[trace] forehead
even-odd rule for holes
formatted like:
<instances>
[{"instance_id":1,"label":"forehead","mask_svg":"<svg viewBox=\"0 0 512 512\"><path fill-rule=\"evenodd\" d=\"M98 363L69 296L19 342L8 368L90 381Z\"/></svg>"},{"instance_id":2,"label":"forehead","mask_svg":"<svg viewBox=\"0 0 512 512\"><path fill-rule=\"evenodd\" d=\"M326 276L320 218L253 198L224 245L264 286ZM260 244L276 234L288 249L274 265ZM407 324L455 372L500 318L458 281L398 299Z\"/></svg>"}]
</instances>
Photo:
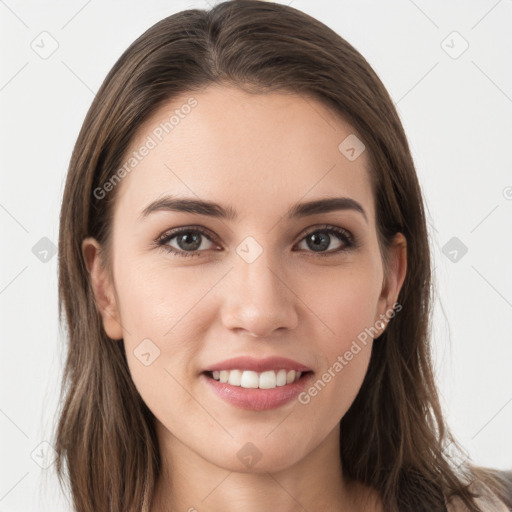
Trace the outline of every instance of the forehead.
<instances>
[{"instance_id":1,"label":"forehead","mask_svg":"<svg viewBox=\"0 0 512 512\"><path fill-rule=\"evenodd\" d=\"M232 207L243 216L255 211L274 220L292 204L301 199L307 200L336 195L350 197L364 204L369 217L373 219L373 200L368 170L368 155L364 149L354 160L354 151L347 153L346 148L355 145L356 153L362 149L352 126L333 111L311 97L283 92L251 94L234 87L213 85L200 92L186 93L174 98L159 109L139 128L122 162L128 171L118 186L116 211L135 219L148 203L166 194L207 199Z\"/></svg>"}]
</instances>

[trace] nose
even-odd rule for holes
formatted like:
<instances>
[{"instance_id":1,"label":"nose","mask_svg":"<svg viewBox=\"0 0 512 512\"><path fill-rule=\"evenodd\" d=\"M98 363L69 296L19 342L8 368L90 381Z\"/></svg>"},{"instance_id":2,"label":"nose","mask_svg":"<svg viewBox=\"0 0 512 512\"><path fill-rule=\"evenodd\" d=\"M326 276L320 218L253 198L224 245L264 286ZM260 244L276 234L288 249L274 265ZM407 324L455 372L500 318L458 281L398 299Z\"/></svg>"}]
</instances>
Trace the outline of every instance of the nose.
<instances>
[{"instance_id":1,"label":"nose","mask_svg":"<svg viewBox=\"0 0 512 512\"><path fill-rule=\"evenodd\" d=\"M279 329L294 329L298 324L297 303L298 299L293 292L284 272L280 269L273 268L265 251L254 261L250 263L241 260L237 261L227 277L225 285L225 298L221 313L222 322L227 329L236 330L255 337L268 337Z\"/></svg>"}]
</instances>

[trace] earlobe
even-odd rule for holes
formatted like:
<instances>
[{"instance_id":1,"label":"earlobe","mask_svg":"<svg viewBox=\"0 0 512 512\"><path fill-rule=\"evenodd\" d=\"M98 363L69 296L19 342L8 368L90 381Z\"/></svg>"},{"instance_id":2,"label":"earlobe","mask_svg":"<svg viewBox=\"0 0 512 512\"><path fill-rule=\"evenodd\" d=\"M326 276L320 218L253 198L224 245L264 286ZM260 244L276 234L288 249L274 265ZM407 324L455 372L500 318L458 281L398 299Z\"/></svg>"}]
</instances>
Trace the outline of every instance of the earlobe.
<instances>
[{"instance_id":1,"label":"earlobe","mask_svg":"<svg viewBox=\"0 0 512 512\"><path fill-rule=\"evenodd\" d=\"M397 233L389 249L388 260L388 266L384 279L379 304L379 311L380 317L384 322L384 327L381 333L385 330L394 306L397 302L399 294L405 279L407 271L407 241L402 233Z\"/></svg>"},{"instance_id":2,"label":"earlobe","mask_svg":"<svg viewBox=\"0 0 512 512\"><path fill-rule=\"evenodd\" d=\"M100 256L100 245L95 238L90 237L83 240L82 245L82 252L85 264L89 274L90 282L92 287L97 308L102 317L103 325L106 333L109 338L116 340L123 339L123 333L113 284L107 271L101 263Z\"/></svg>"},{"instance_id":3,"label":"earlobe","mask_svg":"<svg viewBox=\"0 0 512 512\"><path fill-rule=\"evenodd\" d=\"M388 285L387 296L388 294L388 304L392 305L396 303L406 275L407 269L407 241L402 233L397 233L390 248L388 273L387 277Z\"/></svg>"}]
</instances>

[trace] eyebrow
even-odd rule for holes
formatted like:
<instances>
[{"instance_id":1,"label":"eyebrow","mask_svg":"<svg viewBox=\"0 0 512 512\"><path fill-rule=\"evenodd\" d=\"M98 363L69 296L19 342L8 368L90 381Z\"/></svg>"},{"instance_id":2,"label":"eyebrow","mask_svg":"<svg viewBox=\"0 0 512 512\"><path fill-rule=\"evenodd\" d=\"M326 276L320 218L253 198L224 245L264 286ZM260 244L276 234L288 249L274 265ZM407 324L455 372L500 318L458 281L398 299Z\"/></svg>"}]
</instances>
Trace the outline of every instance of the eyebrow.
<instances>
[{"instance_id":1,"label":"eyebrow","mask_svg":"<svg viewBox=\"0 0 512 512\"><path fill-rule=\"evenodd\" d=\"M161 211L168 211L185 212L195 214L204 215L226 220L234 220L238 217L237 211L230 207L224 207L217 203L210 201L192 198L181 198L169 196L165 196L152 202L146 206L139 216L139 220L143 220L154 212ZM286 218L290 220L318 214L326 213L343 210L350 210L355 211L361 214L368 224L368 218L364 209L361 204L353 199L346 197L331 197L293 204L286 214Z\"/></svg>"}]
</instances>

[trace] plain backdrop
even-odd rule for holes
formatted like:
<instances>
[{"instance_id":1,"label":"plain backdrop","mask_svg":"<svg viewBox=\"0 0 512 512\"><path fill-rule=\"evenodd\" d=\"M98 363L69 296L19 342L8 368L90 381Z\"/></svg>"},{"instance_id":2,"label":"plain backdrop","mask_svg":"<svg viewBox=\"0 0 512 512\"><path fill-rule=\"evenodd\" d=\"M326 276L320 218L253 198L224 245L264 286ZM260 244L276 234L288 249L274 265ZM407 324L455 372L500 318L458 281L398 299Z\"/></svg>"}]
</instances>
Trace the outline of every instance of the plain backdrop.
<instances>
[{"instance_id":1,"label":"plain backdrop","mask_svg":"<svg viewBox=\"0 0 512 512\"><path fill-rule=\"evenodd\" d=\"M427 203L437 288L433 338L439 386L448 423L474 462L503 469L512 468L512 274L510 267L512 260L512 72L510 67L512 0L432 2L424 0L359 1L291 0L290 5L320 19L352 44L371 64L391 94L405 128ZM50 2L0 0L1 66L0 70L1 146L0 224L2 229L0 279L1 337L0 436L0 512L69 510L53 472L51 434L58 397L65 342L59 334L57 311L57 255L51 250L58 244L58 220L64 181L73 145L92 99L110 68L134 39L160 19L186 8L210 9L208 1L115 1L81 0Z\"/></svg>"}]
</instances>

